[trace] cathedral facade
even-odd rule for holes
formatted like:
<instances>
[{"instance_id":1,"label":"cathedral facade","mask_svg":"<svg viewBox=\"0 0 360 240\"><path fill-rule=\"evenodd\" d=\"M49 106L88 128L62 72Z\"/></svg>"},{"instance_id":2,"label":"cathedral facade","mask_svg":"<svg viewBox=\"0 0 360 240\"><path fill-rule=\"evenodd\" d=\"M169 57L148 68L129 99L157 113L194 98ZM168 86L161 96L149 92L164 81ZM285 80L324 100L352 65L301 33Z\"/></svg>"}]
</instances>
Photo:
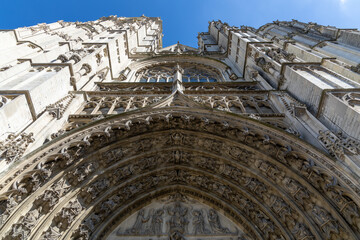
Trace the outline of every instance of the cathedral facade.
<instances>
[{"instance_id":1,"label":"cathedral facade","mask_svg":"<svg viewBox=\"0 0 360 240\"><path fill-rule=\"evenodd\" d=\"M295 239L299 240L322 239L360 239L360 32L355 29L345 29L295 21L276 21L256 29L246 26L234 27L220 21L210 21L208 31L198 34L198 49L178 44L162 47L162 20L145 16L130 18L111 16L88 22L60 22L0 31L0 235L2 239L36 239L58 240L62 239L205 240Z\"/></svg>"}]
</instances>

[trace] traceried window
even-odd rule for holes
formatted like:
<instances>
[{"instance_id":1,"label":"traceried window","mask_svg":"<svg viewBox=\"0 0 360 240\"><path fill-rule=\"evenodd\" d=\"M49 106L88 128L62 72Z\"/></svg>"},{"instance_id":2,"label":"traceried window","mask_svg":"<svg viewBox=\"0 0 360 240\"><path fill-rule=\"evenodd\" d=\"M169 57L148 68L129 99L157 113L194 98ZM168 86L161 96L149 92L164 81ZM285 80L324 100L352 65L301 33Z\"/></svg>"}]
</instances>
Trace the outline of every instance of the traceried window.
<instances>
[{"instance_id":1,"label":"traceried window","mask_svg":"<svg viewBox=\"0 0 360 240\"><path fill-rule=\"evenodd\" d=\"M203 65L197 64L184 63L179 65L182 70L182 82L216 82L220 79L220 75L217 70L211 67ZM175 73L176 72L175 68L176 64L169 64L142 69L137 73L137 81L145 83L154 83L159 82L157 83L173 82Z\"/></svg>"},{"instance_id":2,"label":"traceried window","mask_svg":"<svg viewBox=\"0 0 360 240\"><path fill-rule=\"evenodd\" d=\"M174 73L172 68L167 66L157 66L159 67L155 67L148 69L146 69L140 72L140 82L147 82L151 83L158 82L172 82L173 80Z\"/></svg>"},{"instance_id":3,"label":"traceried window","mask_svg":"<svg viewBox=\"0 0 360 240\"><path fill-rule=\"evenodd\" d=\"M185 82L217 82L217 77L215 73L206 69L199 68L195 66L196 67L185 68L182 77L182 81Z\"/></svg>"}]
</instances>

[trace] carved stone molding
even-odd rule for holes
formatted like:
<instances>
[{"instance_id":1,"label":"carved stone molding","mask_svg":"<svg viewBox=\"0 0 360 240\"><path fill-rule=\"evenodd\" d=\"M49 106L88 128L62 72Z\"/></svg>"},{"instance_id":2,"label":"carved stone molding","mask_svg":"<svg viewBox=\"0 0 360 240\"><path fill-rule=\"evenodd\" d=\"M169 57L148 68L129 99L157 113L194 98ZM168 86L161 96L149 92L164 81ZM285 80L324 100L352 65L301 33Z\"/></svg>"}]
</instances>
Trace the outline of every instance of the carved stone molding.
<instances>
[{"instance_id":1,"label":"carved stone molding","mask_svg":"<svg viewBox=\"0 0 360 240\"><path fill-rule=\"evenodd\" d=\"M190 192L202 199L211 197L217 210L231 208L229 217L252 239L260 238L276 238L357 239L359 228L359 187L355 180L339 169L334 162L291 135L264 125L255 120L214 112L169 107L164 109L136 112L123 116L116 116L103 119L59 137L29 159L32 164L20 165L13 177L3 179L2 196L7 199L4 206L9 206L1 232L9 237L18 232L22 219L29 219L31 211L37 211L42 217L34 223L38 228L23 228L26 235L38 239L42 236L46 239L55 236L54 238L76 236L83 239L107 236L123 216L130 214L148 201L161 189L180 189ZM139 206L132 202L142 200Z\"/></svg>"}]
</instances>

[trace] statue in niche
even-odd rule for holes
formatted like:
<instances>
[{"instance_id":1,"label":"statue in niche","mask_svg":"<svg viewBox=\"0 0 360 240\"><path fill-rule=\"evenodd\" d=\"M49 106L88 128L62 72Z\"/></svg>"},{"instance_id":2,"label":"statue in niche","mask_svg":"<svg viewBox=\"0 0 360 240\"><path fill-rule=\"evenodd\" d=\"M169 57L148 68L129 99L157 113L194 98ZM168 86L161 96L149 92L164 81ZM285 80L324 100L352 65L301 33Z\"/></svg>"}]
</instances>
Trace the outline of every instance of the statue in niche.
<instances>
[{"instance_id":1,"label":"statue in niche","mask_svg":"<svg viewBox=\"0 0 360 240\"><path fill-rule=\"evenodd\" d=\"M144 233L144 226L147 221L148 223L149 217L148 215L147 219L144 215L145 213L144 209L141 209L138 213L136 220L132 228L127 230L126 231L127 234L140 234Z\"/></svg>"},{"instance_id":2,"label":"statue in niche","mask_svg":"<svg viewBox=\"0 0 360 240\"><path fill-rule=\"evenodd\" d=\"M163 217L164 211L165 210L159 209L158 210L157 209L153 215L152 213L151 223L149 231L150 233L155 235L162 234Z\"/></svg>"},{"instance_id":3,"label":"statue in niche","mask_svg":"<svg viewBox=\"0 0 360 240\"><path fill-rule=\"evenodd\" d=\"M205 222L204 215L202 211L203 210L195 210L192 212L193 218L192 222L193 226L194 232L195 235L200 234L206 234L210 233L208 229L205 228Z\"/></svg>"},{"instance_id":4,"label":"statue in niche","mask_svg":"<svg viewBox=\"0 0 360 240\"><path fill-rule=\"evenodd\" d=\"M230 233L229 229L221 226L220 219L217 213L214 209L210 209L208 213L208 220L213 234L214 233L216 234L221 233Z\"/></svg>"},{"instance_id":5,"label":"statue in niche","mask_svg":"<svg viewBox=\"0 0 360 240\"><path fill-rule=\"evenodd\" d=\"M167 211L168 213L171 217L168 223L170 227L170 230L171 232L175 230L179 231L183 233L185 232L188 222L187 218L186 220L187 211L188 213L188 208L184 207L183 208L179 202L176 202L173 208L168 208Z\"/></svg>"}]
</instances>

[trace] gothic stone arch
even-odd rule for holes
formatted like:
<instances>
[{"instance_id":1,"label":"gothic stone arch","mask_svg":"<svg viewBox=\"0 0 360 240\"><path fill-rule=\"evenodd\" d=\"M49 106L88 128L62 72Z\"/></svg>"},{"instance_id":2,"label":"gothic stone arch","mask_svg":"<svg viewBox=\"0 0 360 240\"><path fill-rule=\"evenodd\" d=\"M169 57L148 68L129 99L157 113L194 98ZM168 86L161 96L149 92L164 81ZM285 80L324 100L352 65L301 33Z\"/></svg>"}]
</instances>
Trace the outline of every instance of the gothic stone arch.
<instances>
[{"instance_id":1,"label":"gothic stone arch","mask_svg":"<svg viewBox=\"0 0 360 240\"><path fill-rule=\"evenodd\" d=\"M190 208L191 204L181 200L174 201L177 205L167 205L158 209L159 221L170 222L174 213L178 215L178 224L162 226L161 235L150 237L154 239L360 239L359 192L357 181L330 158L292 135L264 124L256 120L224 112L200 108L188 108L181 105L161 108L145 108L102 119L83 126L53 140L27 157L3 177L1 188L1 235L6 239L109 239L128 221L127 228L122 233L130 234L130 239L142 239L136 229L141 229L134 218L157 217L155 210L150 214L149 208L172 196L189 199L201 207ZM193 238L196 220L204 220L204 229L208 229L213 234L197 232ZM184 223L191 224L192 234L183 227ZM193 211L204 209L202 215Z\"/></svg>"},{"instance_id":2,"label":"gothic stone arch","mask_svg":"<svg viewBox=\"0 0 360 240\"><path fill-rule=\"evenodd\" d=\"M215 60L211 58L198 56L186 56L182 55L178 56L168 55L159 56L143 59L133 63L129 65L127 69L123 73L123 79L130 78L142 69L157 66L169 64L191 65L195 66L198 65L204 68L208 68L212 71L216 71L219 76L218 82L236 80L238 77L229 66L224 63L220 61Z\"/></svg>"}]
</instances>

